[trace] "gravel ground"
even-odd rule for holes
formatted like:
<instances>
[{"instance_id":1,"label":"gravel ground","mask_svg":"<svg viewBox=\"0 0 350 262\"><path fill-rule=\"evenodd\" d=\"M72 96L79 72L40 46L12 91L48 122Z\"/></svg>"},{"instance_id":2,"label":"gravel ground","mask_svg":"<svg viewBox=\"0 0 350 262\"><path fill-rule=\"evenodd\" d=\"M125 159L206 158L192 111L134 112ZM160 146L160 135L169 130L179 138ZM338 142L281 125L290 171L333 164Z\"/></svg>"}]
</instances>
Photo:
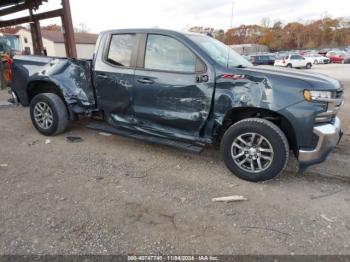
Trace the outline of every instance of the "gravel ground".
<instances>
[{"instance_id":1,"label":"gravel ground","mask_svg":"<svg viewBox=\"0 0 350 262\"><path fill-rule=\"evenodd\" d=\"M296 161L292 158L287 169L278 179L264 183L249 183L232 176L223 164L217 151L208 148L200 155L195 155L157 145L150 145L140 141L116 136L105 136L86 128L86 120L74 123L66 134L48 139L36 133L31 124L27 108L17 107L1 107L0 113L0 254L120 254L133 253L154 254L158 253L177 254L199 253L212 254L350 254L350 147L350 127L349 104L347 104L340 115L343 121L345 134L342 142L325 163L311 168L303 175L296 174ZM349 65L319 65L311 70L333 75L343 80L347 91L350 87ZM248 201L231 203L212 203L211 198L236 194L246 196ZM79 143L70 143L65 139L67 135L80 136L84 140ZM5 100L6 92L0 91L0 101ZM350 92L345 91L349 101Z\"/></svg>"}]
</instances>

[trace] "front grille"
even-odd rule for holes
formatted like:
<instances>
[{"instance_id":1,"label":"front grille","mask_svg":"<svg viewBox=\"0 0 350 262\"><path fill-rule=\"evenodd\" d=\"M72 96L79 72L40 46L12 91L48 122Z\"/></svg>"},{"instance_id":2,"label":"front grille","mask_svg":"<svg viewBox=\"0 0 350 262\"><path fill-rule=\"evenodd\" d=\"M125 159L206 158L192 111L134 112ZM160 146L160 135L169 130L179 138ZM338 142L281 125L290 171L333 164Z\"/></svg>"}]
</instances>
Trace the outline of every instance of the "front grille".
<instances>
[{"instance_id":1,"label":"front grille","mask_svg":"<svg viewBox=\"0 0 350 262\"><path fill-rule=\"evenodd\" d=\"M330 122L335 119L336 116L338 112L341 108L344 102L343 95L343 89L341 88L336 91L332 96L334 98L328 99L318 99L317 101L323 102L326 103L327 107L325 108L324 112L317 114L316 119L316 123L321 123Z\"/></svg>"}]
</instances>

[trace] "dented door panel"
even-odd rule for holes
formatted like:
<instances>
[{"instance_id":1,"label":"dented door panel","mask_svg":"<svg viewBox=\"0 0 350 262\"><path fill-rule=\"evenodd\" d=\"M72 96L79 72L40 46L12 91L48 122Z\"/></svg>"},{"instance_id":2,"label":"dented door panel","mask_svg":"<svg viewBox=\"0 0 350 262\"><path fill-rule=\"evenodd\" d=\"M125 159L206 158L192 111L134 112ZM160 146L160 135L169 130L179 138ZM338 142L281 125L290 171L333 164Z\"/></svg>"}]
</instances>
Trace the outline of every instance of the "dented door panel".
<instances>
[{"instance_id":1,"label":"dented door panel","mask_svg":"<svg viewBox=\"0 0 350 262\"><path fill-rule=\"evenodd\" d=\"M178 132L191 133L192 136L199 136L199 133L209 115L212 96L214 91L213 86L207 83L196 83L196 74L185 74L165 72L157 72L138 69L135 73L135 86L133 94L134 102L133 106L138 124L146 128L165 130L166 128L177 129ZM139 83L143 79L148 79L153 83Z\"/></svg>"},{"instance_id":2,"label":"dented door panel","mask_svg":"<svg viewBox=\"0 0 350 262\"><path fill-rule=\"evenodd\" d=\"M108 71L95 71L94 74L96 89L97 102L100 110L104 112L106 118L110 123L120 125L128 125L133 123L134 117L132 106L132 90L134 83L134 69L113 68Z\"/></svg>"}]
</instances>

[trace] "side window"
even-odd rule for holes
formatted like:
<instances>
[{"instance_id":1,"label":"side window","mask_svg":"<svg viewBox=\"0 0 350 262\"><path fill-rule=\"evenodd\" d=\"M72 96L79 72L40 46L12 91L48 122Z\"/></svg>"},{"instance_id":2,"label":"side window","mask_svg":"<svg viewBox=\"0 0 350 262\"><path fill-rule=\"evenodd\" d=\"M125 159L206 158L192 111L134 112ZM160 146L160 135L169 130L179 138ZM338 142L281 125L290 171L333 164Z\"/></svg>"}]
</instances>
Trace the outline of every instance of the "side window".
<instances>
[{"instance_id":1,"label":"side window","mask_svg":"<svg viewBox=\"0 0 350 262\"><path fill-rule=\"evenodd\" d=\"M299 58L295 55L292 55L291 58L291 60L297 60Z\"/></svg>"},{"instance_id":2,"label":"side window","mask_svg":"<svg viewBox=\"0 0 350 262\"><path fill-rule=\"evenodd\" d=\"M117 66L130 67L131 65L132 52L135 46L136 42L136 35L134 34L121 34L117 35L113 35L111 39L110 45L107 58L107 61Z\"/></svg>"},{"instance_id":3,"label":"side window","mask_svg":"<svg viewBox=\"0 0 350 262\"><path fill-rule=\"evenodd\" d=\"M145 53L145 69L163 70L167 71L190 72L195 72L196 66L196 57L188 48L178 41L170 37L161 35L148 35Z\"/></svg>"}]
</instances>

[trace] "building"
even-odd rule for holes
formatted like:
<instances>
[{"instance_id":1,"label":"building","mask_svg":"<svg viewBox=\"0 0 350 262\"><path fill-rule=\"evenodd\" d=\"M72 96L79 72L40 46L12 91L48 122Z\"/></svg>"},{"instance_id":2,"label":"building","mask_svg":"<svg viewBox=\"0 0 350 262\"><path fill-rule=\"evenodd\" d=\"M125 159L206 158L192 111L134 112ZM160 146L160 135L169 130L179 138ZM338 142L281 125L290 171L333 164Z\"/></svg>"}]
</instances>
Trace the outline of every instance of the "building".
<instances>
[{"instance_id":1,"label":"building","mask_svg":"<svg viewBox=\"0 0 350 262\"><path fill-rule=\"evenodd\" d=\"M41 30L43 45L46 52L48 56L66 57L65 47L63 33L59 31L55 31ZM78 58L91 59L94 51L95 46L98 36L97 34L83 33L75 33L76 46L77 50L77 54ZM33 45L30 31L26 29L21 29L16 33L20 38L22 49L25 53L29 54L33 54Z\"/></svg>"}]
</instances>

